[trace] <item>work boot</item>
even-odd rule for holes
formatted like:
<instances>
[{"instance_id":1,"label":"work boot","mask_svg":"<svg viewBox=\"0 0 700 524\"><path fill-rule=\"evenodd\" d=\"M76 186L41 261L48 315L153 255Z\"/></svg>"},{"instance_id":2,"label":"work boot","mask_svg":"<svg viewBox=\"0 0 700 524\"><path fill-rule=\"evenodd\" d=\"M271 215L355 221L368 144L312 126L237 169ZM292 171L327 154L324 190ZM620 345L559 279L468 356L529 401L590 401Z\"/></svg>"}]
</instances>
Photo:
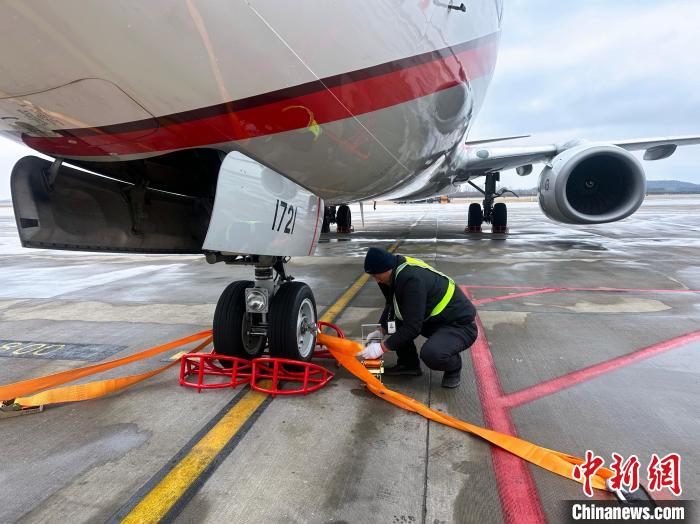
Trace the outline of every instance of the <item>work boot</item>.
<instances>
[{"instance_id":1,"label":"work boot","mask_svg":"<svg viewBox=\"0 0 700 524\"><path fill-rule=\"evenodd\" d=\"M419 363L412 365L408 365L401 363L397 363L395 366L385 367L384 374L388 376L421 376L422 374Z\"/></svg>"},{"instance_id":2,"label":"work boot","mask_svg":"<svg viewBox=\"0 0 700 524\"><path fill-rule=\"evenodd\" d=\"M461 369L450 371L446 371L444 372L441 384L443 388L456 388L460 385L461 375Z\"/></svg>"}]
</instances>

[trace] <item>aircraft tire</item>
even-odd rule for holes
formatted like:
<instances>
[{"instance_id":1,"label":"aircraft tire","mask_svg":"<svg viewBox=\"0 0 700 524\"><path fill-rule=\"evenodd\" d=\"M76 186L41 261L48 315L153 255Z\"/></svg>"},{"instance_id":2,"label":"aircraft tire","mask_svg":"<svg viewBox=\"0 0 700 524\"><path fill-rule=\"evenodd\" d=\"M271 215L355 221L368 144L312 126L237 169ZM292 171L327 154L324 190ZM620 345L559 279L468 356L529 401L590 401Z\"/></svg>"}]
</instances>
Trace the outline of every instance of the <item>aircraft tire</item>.
<instances>
[{"instance_id":1,"label":"aircraft tire","mask_svg":"<svg viewBox=\"0 0 700 524\"><path fill-rule=\"evenodd\" d=\"M235 281L227 286L219 298L215 311L213 323L213 340L216 353L250 360L261 356L264 352L266 339L265 335L251 336L246 335L248 319L245 303L245 289L255 286L252 281ZM225 367L231 367L231 362L220 360L220 364Z\"/></svg>"},{"instance_id":2,"label":"aircraft tire","mask_svg":"<svg viewBox=\"0 0 700 524\"><path fill-rule=\"evenodd\" d=\"M468 228L476 227L480 227L483 222L483 214L482 209L480 204L476 203L470 203L468 210Z\"/></svg>"},{"instance_id":3,"label":"aircraft tire","mask_svg":"<svg viewBox=\"0 0 700 524\"><path fill-rule=\"evenodd\" d=\"M342 230L349 230L351 226L351 211L348 205L340 205L337 210L336 219L337 227Z\"/></svg>"},{"instance_id":4,"label":"aircraft tire","mask_svg":"<svg viewBox=\"0 0 700 524\"><path fill-rule=\"evenodd\" d=\"M501 227L505 228L507 225L507 208L505 203L500 202L495 204L493 209L492 224L495 227Z\"/></svg>"},{"instance_id":5,"label":"aircraft tire","mask_svg":"<svg viewBox=\"0 0 700 524\"><path fill-rule=\"evenodd\" d=\"M313 357L316 341L315 327L317 319L316 305L312 290L309 286L301 282L289 282L280 286L273 298L270 305L268 335L269 339L270 353L273 356L308 362Z\"/></svg>"}]
</instances>

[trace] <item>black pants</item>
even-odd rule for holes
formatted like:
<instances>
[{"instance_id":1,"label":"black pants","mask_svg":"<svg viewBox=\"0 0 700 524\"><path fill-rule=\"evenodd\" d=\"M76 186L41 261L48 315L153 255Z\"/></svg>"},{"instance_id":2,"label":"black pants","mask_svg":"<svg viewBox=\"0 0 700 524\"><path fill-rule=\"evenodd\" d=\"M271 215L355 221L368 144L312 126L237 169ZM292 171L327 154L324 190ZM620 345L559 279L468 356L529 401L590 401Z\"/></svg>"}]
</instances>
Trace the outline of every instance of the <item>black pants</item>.
<instances>
[{"instance_id":1,"label":"black pants","mask_svg":"<svg viewBox=\"0 0 700 524\"><path fill-rule=\"evenodd\" d=\"M451 371L461 369L462 363L460 353L470 347L476 341L478 330L474 322L464 325L450 325L440 326L430 333L423 333L427 338L420 351L420 359L430 368L434 370ZM397 349L398 362L407 366L414 367L419 365L418 354L415 343L411 342L411 344Z\"/></svg>"}]
</instances>

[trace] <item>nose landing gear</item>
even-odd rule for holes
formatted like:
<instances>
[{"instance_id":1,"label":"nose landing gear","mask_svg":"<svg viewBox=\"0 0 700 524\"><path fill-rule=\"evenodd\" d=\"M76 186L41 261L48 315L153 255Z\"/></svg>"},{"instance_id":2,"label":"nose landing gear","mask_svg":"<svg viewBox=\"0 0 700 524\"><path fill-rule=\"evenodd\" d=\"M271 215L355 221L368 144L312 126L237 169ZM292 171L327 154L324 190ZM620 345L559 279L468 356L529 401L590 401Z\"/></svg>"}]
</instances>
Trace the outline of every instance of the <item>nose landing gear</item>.
<instances>
[{"instance_id":1,"label":"nose landing gear","mask_svg":"<svg viewBox=\"0 0 700 524\"><path fill-rule=\"evenodd\" d=\"M293 277L286 275L283 257L219 255L207 259L214 261L224 261L231 265L255 265L255 281L236 281L229 285L222 294L216 306L213 324L213 338L215 351L220 354L251 360L261 356L269 344L269 355L307 362L312 358L316 342L316 329L317 313L315 299L309 286L305 283L292 281ZM221 359L220 364L225 367L230 366L230 362Z\"/></svg>"}]
</instances>

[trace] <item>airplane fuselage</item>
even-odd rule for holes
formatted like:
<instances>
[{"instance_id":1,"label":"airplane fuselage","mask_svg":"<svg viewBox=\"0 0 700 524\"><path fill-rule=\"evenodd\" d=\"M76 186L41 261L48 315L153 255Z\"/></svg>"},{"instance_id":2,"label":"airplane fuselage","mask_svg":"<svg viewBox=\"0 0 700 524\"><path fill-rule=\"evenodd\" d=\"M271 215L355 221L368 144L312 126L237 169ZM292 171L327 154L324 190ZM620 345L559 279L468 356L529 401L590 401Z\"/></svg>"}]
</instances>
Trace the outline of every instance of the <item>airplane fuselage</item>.
<instances>
[{"instance_id":1,"label":"airplane fuselage","mask_svg":"<svg viewBox=\"0 0 700 524\"><path fill-rule=\"evenodd\" d=\"M182 150L213 149L226 153L235 149L261 162L332 203L383 197L399 198L437 192L450 185L450 159L462 143L484 99L496 61L502 6L502 0L470 1L465 12L447 7L455 2L373 0L293 1L260 0L221 2L126 1L117 3L40 0L7 4L0 8L0 132L45 154L81 162L133 162Z\"/></svg>"}]
</instances>

